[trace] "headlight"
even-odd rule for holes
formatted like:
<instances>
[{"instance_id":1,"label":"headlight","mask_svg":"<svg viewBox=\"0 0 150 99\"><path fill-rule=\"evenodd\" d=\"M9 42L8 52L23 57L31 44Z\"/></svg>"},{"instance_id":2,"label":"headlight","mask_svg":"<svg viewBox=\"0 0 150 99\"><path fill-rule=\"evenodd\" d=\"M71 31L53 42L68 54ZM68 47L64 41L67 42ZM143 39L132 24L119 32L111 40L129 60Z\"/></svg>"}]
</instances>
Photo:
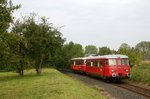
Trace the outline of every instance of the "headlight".
<instances>
[{"instance_id":1,"label":"headlight","mask_svg":"<svg viewBox=\"0 0 150 99\"><path fill-rule=\"evenodd\" d=\"M128 69L126 69L126 72L128 72Z\"/></svg>"},{"instance_id":2,"label":"headlight","mask_svg":"<svg viewBox=\"0 0 150 99\"><path fill-rule=\"evenodd\" d=\"M111 71L114 72L114 70Z\"/></svg>"}]
</instances>

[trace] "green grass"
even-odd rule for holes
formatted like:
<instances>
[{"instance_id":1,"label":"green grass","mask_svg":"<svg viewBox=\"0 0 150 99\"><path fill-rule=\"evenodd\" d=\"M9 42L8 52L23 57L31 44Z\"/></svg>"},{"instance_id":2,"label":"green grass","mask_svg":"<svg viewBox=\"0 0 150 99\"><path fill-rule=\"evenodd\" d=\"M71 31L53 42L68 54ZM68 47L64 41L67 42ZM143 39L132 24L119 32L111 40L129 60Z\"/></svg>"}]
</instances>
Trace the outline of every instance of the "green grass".
<instances>
[{"instance_id":1,"label":"green grass","mask_svg":"<svg viewBox=\"0 0 150 99\"><path fill-rule=\"evenodd\" d=\"M99 91L98 91L94 88L88 86L75 80L75 79L69 77L54 69L45 69L41 70L43 71L41 75L36 75L34 71L35 70L29 70L25 71L25 76L23 77L18 76L18 74L11 72L0 72L0 99L106 99L105 97L101 95Z\"/></svg>"},{"instance_id":2,"label":"green grass","mask_svg":"<svg viewBox=\"0 0 150 99\"><path fill-rule=\"evenodd\" d=\"M132 68L131 71L131 73L132 75L130 80L138 82L148 83L146 84L150 85L150 63L146 63L148 64L143 64Z\"/></svg>"}]
</instances>

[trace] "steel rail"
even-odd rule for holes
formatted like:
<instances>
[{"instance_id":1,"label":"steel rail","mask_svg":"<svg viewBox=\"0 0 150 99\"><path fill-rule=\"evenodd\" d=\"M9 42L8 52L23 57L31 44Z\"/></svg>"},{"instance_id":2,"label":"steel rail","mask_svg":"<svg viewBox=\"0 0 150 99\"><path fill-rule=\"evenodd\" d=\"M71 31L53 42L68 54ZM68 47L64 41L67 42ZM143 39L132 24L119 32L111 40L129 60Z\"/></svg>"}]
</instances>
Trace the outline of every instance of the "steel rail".
<instances>
[{"instance_id":1,"label":"steel rail","mask_svg":"<svg viewBox=\"0 0 150 99\"><path fill-rule=\"evenodd\" d=\"M116 84L111 84L113 85L127 90L135 93L141 95L150 99L150 95L137 91L123 86Z\"/></svg>"},{"instance_id":2,"label":"steel rail","mask_svg":"<svg viewBox=\"0 0 150 99\"><path fill-rule=\"evenodd\" d=\"M144 90L150 92L150 89L145 88L134 85L133 84L125 83L125 85L133 87Z\"/></svg>"}]
</instances>

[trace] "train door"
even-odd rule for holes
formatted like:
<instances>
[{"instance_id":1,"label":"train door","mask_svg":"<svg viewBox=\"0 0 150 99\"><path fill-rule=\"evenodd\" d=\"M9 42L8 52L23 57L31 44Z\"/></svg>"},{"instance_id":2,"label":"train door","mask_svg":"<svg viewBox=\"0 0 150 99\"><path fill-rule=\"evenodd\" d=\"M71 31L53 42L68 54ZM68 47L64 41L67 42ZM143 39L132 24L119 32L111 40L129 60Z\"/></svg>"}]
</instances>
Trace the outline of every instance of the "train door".
<instances>
[{"instance_id":1,"label":"train door","mask_svg":"<svg viewBox=\"0 0 150 99\"><path fill-rule=\"evenodd\" d=\"M81 63L82 69L82 71L85 71L86 69L86 60L82 60L82 65Z\"/></svg>"},{"instance_id":2,"label":"train door","mask_svg":"<svg viewBox=\"0 0 150 99\"><path fill-rule=\"evenodd\" d=\"M99 65L100 71L100 75L103 75L103 70L104 72L103 67L103 60L99 60Z\"/></svg>"},{"instance_id":3,"label":"train door","mask_svg":"<svg viewBox=\"0 0 150 99\"><path fill-rule=\"evenodd\" d=\"M103 61L103 75L106 76L106 68L107 70L106 66L108 66L108 59L104 60Z\"/></svg>"}]
</instances>

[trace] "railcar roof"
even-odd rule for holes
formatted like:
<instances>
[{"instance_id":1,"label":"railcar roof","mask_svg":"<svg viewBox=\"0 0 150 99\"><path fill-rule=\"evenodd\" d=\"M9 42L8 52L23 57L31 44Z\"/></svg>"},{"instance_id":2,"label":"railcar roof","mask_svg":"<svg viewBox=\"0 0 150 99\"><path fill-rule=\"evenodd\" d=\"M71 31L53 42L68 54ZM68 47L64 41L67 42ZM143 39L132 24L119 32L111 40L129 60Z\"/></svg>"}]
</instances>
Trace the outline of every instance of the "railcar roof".
<instances>
[{"instance_id":1,"label":"railcar roof","mask_svg":"<svg viewBox=\"0 0 150 99\"><path fill-rule=\"evenodd\" d=\"M128 58L128 56L124 55L117 54L115 55L109 55L99 56L95 56L83 57L73 58L70 60L80 60L93 59L102 59L115 58Z\"/></svg>"}]
</instances>

